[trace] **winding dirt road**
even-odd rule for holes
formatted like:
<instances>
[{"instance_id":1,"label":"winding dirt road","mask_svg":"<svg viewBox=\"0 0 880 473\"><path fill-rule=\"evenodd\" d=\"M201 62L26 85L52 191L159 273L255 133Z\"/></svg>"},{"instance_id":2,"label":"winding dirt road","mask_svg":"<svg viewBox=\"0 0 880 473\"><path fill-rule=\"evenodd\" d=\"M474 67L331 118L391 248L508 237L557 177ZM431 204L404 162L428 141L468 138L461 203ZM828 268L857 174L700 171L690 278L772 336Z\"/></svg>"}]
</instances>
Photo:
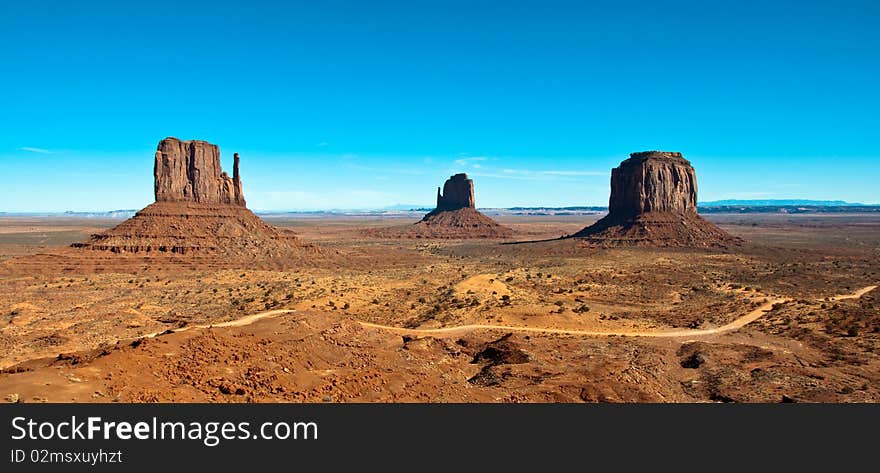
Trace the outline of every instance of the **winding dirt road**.
<instances>
[{"instance_id":1,"label":"winding dirt road","mask_svg":"<svg viewBox=\"0 0 880 473\"><path fill-rule=\"evenodd\" d=\"M688 329L645 331L621 330L583 330L483 324L473 324L432 329L412 329L357 321L361 326L388 331L403 335L423 335L439 337L452 337L478 330L492 330L546 334L555 334L593 336L665 337L691 337L718 334L738 329L758 319L772 309L774 305L789 302L792 298L773 298L746 314L720 327L701 329ZM175 330L175 332L216 327L236 327L249 325L263 319L294 312L294 310L282 309L252 314L235 320L213 324L195 325ZM832 296L830 300L856 299L879 287L871 284L850 294ZM137 338L152 338L165 332L156 332Z\"/></svg>"},{"instance_id":2,"label":"winding dirt road","mask_svg":"<svg viewBox=\"0 0 880 473\"><path fill-rule=\"evenodd\" d=\"M274 317L282 314L295 312L295 310L285 309L278 309L249 315L241 318L229 321L217 323L197 325L188 326L173 330L176 333L191 330L218 327L237 327L250 325L262 319ZM167 333L167 331L155 332L137 337L137 339L144 338L153 338L162 334Z\"/></svg>"},{"instance_id":3,"label":"winding dirt road","mask_svg":"<svg viewBox=\"0 0 880 473\"><path fill-rule=\"evenodd\" d=\"M594 336L664 337L689 337L716 334L738 329L758 319L771 309L775 304L790 301L784 297L770 300L747 314L727 324L720 327L705 329L688 329L649 331L615 330L600 331L594 330L563 329L502 325L476 324L439 328L435 329L411 329L374 324L366 322L359 322L362 326L387 330L404 335L425 335L445 337L458 336L474 330L499 330L517 332Z\"/></svg>"},{"instance_id":4,"label":"winding dirt road","mask_svg":"<svg viewBox=\"0 0 880 473\"><path fill-rule=\"evenodd\" d=\"M787 298L774 298L746 314L725 325L716 328L648 331L614 330L605 331L545 328L518 326L477 324L431 329L411 329L382 325L358 321L362 326L386 330L403 335L424 335L446 337L456 336L475 330L497 330L518 332L593 336L667 337L685 337L702 336L722 333L738 329L760 318L777 304L785 303L793 299ZM876 284L862 288L851 294L834 296L831 300L855 299L877 288Z\"/></svg>"},{"instance_id":5,"label":"winding dirt road","mask_svg":"<svg viewBox=\"0 0 880 473\"><path fill-rule=\"evenodd\" d=\"M833 301L845 300L850 299L856 299L861 297L865 294L877 288L879 286L873 285L872 286L868 286L858 290L852 294L842 295L835 296L830 298Z\"/></svg>"}]
</instances>

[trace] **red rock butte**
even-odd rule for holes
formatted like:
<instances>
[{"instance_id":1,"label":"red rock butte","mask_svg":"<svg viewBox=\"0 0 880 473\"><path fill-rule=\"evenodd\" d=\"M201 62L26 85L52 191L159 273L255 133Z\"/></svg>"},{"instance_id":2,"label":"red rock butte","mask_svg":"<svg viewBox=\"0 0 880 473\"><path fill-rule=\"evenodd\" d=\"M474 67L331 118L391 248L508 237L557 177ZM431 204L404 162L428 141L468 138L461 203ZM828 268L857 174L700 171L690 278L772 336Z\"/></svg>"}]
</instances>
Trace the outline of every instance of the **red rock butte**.
<instances>
[{"instance_id":1,"label":"red rock butte","mask_svg":"<svg viewBox=\"0 0 880 473\"><path fill-rule=\"evenodd\" d=\"M436 211L445 211L454 210L462 208L475 208L474 187L472 179L469 179L465 173L459 173L450 177L444 184L442 194L439 186L437 192L437 198Z\"/></svg>"},{"instance_id":2,"label":"red rock butte","mask_svg":"<svg viewBox=\"0 0 880 473\"><path fill-rule=\"evenodd\" d=\"M290 250L305 246L291 233L267 224L246 208L239 169L241 157L235 152L232 178L221 170L219 146L200 140L184 141L170 137L160 141L155 154L154 171L154 185L155 201L119 225L104 232L92 235L88 241L71 245L76 248L123 253L146 254L220 254L245 257L282 256Z\"/></svg>"},{"instance_id":3,"label":"red rock butte","mask_svg":"<svg viewBox=\"0 0 880 473\"><path fill-rule=\"evenodd\" d=\"M239 170L240 158L238 153L234 153L233 177L222 171L220 163L220 151L218 146L204 141L196 140L183 141L170 137L161 141L155 154L154 173L154 193L156 202L178 202L185 201L212 204L227 204L245 207L246 203L243 194Z\"/></svg>"},{"instance_id":4,"label":"red rock butte","mask_svg":"<svg viewBox=\"0 0 880 473\"><path fill-rule=\"evenodd\" d=\"M474 182L464 173L458 173L446 180L442 188L438 188L436 208L424 216L421 221L401 229L396 227L381 229L369 229L366 234L373 236L396 238L455 239L506 238L513 236L514 231L502 225L475 209Z\"/></svg>"},{"instance_id":5,"label":"red rock butte","mask_svg":"<svg viewBox=\"0 0 880 473\"><path fill-rule=\"evenodd\" d=\"M572 236L597 244L613 246L662 246L701 247L722 246L739 243L738 239L733 237L698 215L697 210L697 183L695 171L690 162L677 152L647 151L632 154L611 172L611 190L608 215Z\"/></svg>"}]
</instances>

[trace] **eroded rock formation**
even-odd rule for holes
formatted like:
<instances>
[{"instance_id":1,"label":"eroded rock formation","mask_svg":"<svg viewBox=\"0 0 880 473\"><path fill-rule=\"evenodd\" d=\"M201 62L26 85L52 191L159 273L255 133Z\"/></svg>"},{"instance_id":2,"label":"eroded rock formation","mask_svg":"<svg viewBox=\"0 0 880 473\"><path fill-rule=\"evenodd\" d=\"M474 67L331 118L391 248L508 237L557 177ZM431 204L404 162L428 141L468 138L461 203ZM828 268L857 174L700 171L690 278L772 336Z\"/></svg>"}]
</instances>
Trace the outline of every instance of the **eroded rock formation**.
<instances>
[{"instance_id":1,"label":"eroded rock formation","mask_svg":"<svg viewBox=\"0 0 880 473\"><path fill-rule=\"evenodd\" d=\"M609 214L594 224L576 233L574 237L605 245L686 246L721 246L739 241L697 215L697 183L694 168L679 152L647 151L634 153L611 172L611 193L609 201Z\"/></svg>"},{"instance_id":2,"label":"eroded rock formation","mask_svg":"<svg viewBox=\"0 0 880 473\"><path fill-rule=\"evenodd\" d=\"M154 178L155 202L136 213L134 217L105 232L92 235L87 242L73 244L77 248L134 254L220 254L236 257L285 256L291 249L305 247L291 232L270 226L246 208L239 169L240 157L235 153L232 179L221 170L219 146L200 140L183 141L175 138L165 138L159 144L155 155Z\"/></svg>"},{"instance_id":3,"label":"eroded rock formation","mask_svg":"<svg viewBox=\"0 0 880 473\"><path fill-rule=\"evenodd\" d=\"M452 176L445 181L442 191L438 187L436 208L424 216L422 220L413 225L401 228L394 227L381 229L370 229L364 232L371 236L390 238L462 239L481 238L507 238L514 234L513 230L499 224L489 217L475 209L474 183L464 172Z\"/></svg>"},{"instance_id":4,"label":"eroded rock formation","mask_svg":"<svg viewBox=\"0 0 880 473\"><path fill-rule=\"evenodd\" d=\"M439 186L437 193L437 202L436 209L440 211L453 210L464 208L475 208L474 187L472 179L469 179L465 173L460 173L452 176L444 183L442 194Z\"/></svg>"},{"instance_id":5,"label":"eroded rock formation","mask_svg":"<svg viewBox=\"0 0 880 473\"><path fill-rule=\"evenodd\" d=\"M609 202L609 212L616 215L634 215L651 212L697 213L696 201L697 189L695 172L690 163L677 152L648 151L631 154L631 157L612 170L611 179L611 194Z\"/></svg>"},{"instance_id":6,"label":"eroded rock formation","mask_svg":"<svg viewBox=\"0 0 880 473\"><path fill-rule=\"evenodd\" d=\"M234 159L233 177L222 171L220 163L220 152L218 146L204 141L196 140L182 141L176 138L170 137L161 141L155 154L154 175L154 189L156 202L194 202L210 204L228 204L242 206L246 205L243 195L239 171L239 155L235 152Z\"/></svg>"}]
</instances>

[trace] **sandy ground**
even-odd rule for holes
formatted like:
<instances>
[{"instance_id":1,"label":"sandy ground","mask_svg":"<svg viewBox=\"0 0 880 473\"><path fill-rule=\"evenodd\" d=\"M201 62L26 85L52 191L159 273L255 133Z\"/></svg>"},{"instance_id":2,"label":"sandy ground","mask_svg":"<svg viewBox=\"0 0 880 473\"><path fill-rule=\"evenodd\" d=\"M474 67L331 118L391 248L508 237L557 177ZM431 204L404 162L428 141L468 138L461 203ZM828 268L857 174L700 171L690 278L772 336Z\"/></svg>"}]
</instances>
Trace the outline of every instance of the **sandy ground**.
<instances>
[{"instance_id":1,"label":"sandy ground","mask_svg":"<svg viewBox=\"0 0 880 473\"><path fill-rule=\"evenodd\" d=\"M408 224L398 220L343 219L269 220L295 231L305 241L333 250L338 257L298 262L294 267L274 268L229 261L123 259L71 256L62 245L80 240L97 226L91 221L0 222L0 354L0 395L25 402L50 401L104 402L179 401L235 402L422 401L504 402L607 401L693 402L698 401L877 401L880 397L877 351L880 320L874 287L879 280L880 216L711 216L712 220L748 242L740 248L712 250L587 248L572 240L512 244L494 240L412 241L364 237L364 228ZM547 240L579 230L591 217L499 217L499 222L516 230L518 242ZM32 234L47 234L46 228L65 228L50 245Z\"/></svg>"}]
</instances>

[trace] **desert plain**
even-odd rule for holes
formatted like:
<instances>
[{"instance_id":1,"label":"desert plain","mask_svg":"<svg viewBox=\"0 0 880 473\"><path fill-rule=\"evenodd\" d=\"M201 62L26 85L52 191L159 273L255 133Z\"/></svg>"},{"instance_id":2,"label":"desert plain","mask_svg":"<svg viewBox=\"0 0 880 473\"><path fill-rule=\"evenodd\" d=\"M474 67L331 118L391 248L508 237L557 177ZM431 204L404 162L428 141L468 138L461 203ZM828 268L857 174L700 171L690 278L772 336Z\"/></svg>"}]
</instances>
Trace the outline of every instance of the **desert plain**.
<instances>
[{"instance_id":1,"label":"desert plain","mask_svg":"<svg viewBox=\"0 0 880 473\"><path fill-rule=\"evenodd\" d=\"M122 220L67 217L2 217L0 227L0 398L17 402L878 402L880 393L880 214L748 214L704 216L742 243L709 248L604 247L558 236L573 234L598 219L598 215L493 216L498 223L516 232L511 238L449 239L386 238L374 229L409 228L417 219L335 215L262 217L266 222L294 235L308 246L295 258L265 260L177 255L115 254L70 248Z\"/></svg>"}]
</instances>

